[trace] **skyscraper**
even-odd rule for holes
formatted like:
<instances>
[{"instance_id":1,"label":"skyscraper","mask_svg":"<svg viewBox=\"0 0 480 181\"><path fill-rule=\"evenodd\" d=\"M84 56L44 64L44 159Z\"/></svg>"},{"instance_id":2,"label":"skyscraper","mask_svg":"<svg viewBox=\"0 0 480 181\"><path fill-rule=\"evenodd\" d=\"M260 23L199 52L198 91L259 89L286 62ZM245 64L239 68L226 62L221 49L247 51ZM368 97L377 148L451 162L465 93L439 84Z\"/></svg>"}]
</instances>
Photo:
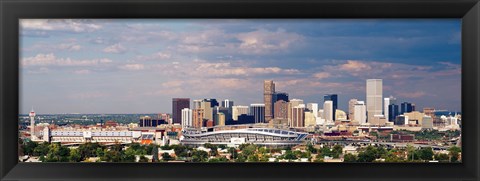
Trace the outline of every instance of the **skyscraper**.
<instances>
[{"instance_id":1,"label":"skyscraper","mask_svg":"<svg viewBox=\"0 0 480 181\"><path fill-rule=\"evenodd\" d=\"M349 101L348 116L349 120L354 120L354 106L357 102L359 100L355 99L350 99Z\"/></svg>"},{"instance_id":2,"label":"skyscraper","mask_svg":"<svg viewBox=\"0 0 480 181\"><path fill-rule=\"evenodd\" d=\"M338 98L337 94L328 94L324 95L324 102L327 101L332 101L333 105L333 115L332 120L335 121L336 119L336 111L338 108Z\"/></svg>"},{"instance_id":3,"label":"skyscraper","mask_svg":"<svg viewBox=\"0 0 480 181\"><path fill-rule=\"evenodd\" d=\"M211 106L211 102L206 100L205 98L201 103L201 109L203 109L203 117L204 115L203 119L209 120L213 120L213 108Z\"/></svg>"},{"instance_id":4,"label":"skyscraper","mask_svg":"<svg viewBox=\"0 0 480 181\"><path fill-rule=\"evenodd\" d=\"M180 124L182 123L182 119L181 117L182 113L182 109L186 108L190 108L190 99L188 98L173 98L172 101L172 117L174 125L176 123Z\"/></svg>"},{"instance_id":5,"label":"skyscraper","mask_svg":"<svg viewBox=\"0 0 480 181\"><path fill-rule=\"evenodd\" d=\"M289 121L289 125L293 125L292 120L293 122L293 116L292 112L293 108L301 104L303 104L303 100L299 99L291 99L288 103L288 110L287 114Z\"/></svg>"},{"instance_id":6,"label":"skyscraper","mask_svg":"<svg viewBox=\"0 0 480 181\"><path fill-rule=\"evenodd\" d=\"M328 100L324 102L324 109L323 107L324 113L324 117L325 121L330 122L334 121L334 120L333 116L334 118L333 105L333 101L329 100Z\"/></svg>"},{"instance_id":7,"label":"skyscraper","mask_svg":"<svg viewBox=\"0 0 480 181\"><path fill-rule=\"evenodd\" d=\"M183 129L184 128L193 127L192 114L192 110L188 108L184 108L183 110L182 108L182 114L181 118L182 122L181 124Z\"/></svg>"},{"instance_id":8,"label":"skyscraper","mask_svg":"<svg viewBox=\"0 0 480 181\"><path fill-rule=\"evenodd\" d=\"M249 114L254 116L255 122L256 123L265 123L265 104L251 104L250 107L250 112Z\"/></svg>"},{"instance_id":9,"label":"skyscraper","mask_svg":"<svg viewBox=\"0 0 480 181\"><path fill-rule=\"evenodd\" d=\"M400 115L399 112L399 106L396 104L390 104L388 107L388 121L393 122L395 121L397 116Z\"/></svg>"},{"instance_id":10,"label":"skyscraper","mask_svg":"<svg viewBox=\"0 0 480 181\"><path fill-rule=\"evenodd\" d=\"M316 118L318 117L318 109L319 111L318 106L318 104L316 103L308 103L307 106L308 110L312 111L313 116Z\"/></svg>"},{"instance_id":11,"label":"skyscraper","mask_svg":"<svg viewBox=\"0 0 480 181\"><path fill-rule=\"evenodd\" d=\"M373 120L375 115L382 115L383 108L382 105L383 90L382 86L383 82L382 79L367 79L366 84L366 97L367 117L367 121Z\"/></svg>"},{"instance_id":12,"label":"skyscraper","mask_svg":"<svg viewBox=\"0 0 480 181\"><path fill-rule=\"evenodd\" d=\"M366 116L366 107L364 101L357 101L357 102L354 106L354 116L353 120L360 122L358 123L361 124L365 124L366 122L367 117Z\"/></svg>"},{"instance_id":13,"label":"skyscraper","mask_svg":"<svg viewBox=\"0 0 480 181\"><path fill-rule=\"evenodd\" d=\"M408 113L413 111L412 103L407 102L403 102L402 104L401 102L400 110L400 114Z\"/></svg>"},{"instance_id":14,"label":"skyscraper","mask_svg":"<svg viewBox=\"0 0 480 181\"><path fill-rule=\"evenodd\" d=\"M288 117L288 102L287 102L283 100L279 100L274 103L274 110L275 108L274 114L274 118L277 119L287 119Z\"/></svg>"},{"instance_id":15,"label":"skyscraper","mask_svg":"<svg viewBox=\"0 0 480 181\"><path fill-rule=\"evenodd\" d=\"M236 121L238 120L238 116L243 114L248 115L249 111L249 107L247 106L243 106L239 105L237 106L232 106L232 118L235 122Z\"/></svg>"},{"instance_id":16,"label":"skyscraper","mask_svg":"<svg viewBox=\"0 0 480 181\"><path fill-rule=\"evenodd\" d=\"M301 104L292 108L292 116L293 118L291 127L304 127L304 119L305 105L303 104Z\"/></svg>"},{"instance_id":17,"label":"skyscraper","mask_svg":"<svg viewBox=\"0 0 480 181\"><path fill-rule=\"evenodd\" d=\"M394 104L396 104L396 98L395 98L392 96L391 96L387 98L384 98L384 106L383 104L384 108L383 113L385 117L388 120L386 121L390 121L389 110L389 105Z\"/></svg>"},{"instance_id":18,"label":"skyscraper","mask_svg":"<svg viewBox=\"0 0 480 181\"><path fill-rule=\"evenodd\" d=\"M234 106L234 101L228 100L230 99L224 99L226 100L222 101L222 107L229 108L231 108L231 106Z\"/></svg>"},{"instance_id":19,"label":"skyscraper","mask_svg":"<svg viewBox=\"0 0 480 181\"><path fill-rule=\"evenodd\" d=\"M264 95L265 113L265 121L268 122L273 118L273 110L273 95L275 92L275 85L273 81L271 80L265 80L264 83Z\"/></svg>"},{"instance_id":20,"label":"skyscraper","mask_svg":"<svg viewBox=\"0 0 480 181\"><path fill-rule=\"evenodd\" d=\"M192 112L192 117L193 127L196 128L201 128L203 126L204 114L204 110L200 108L198 109L193 109Z\"/></svg>"}]
</instances>

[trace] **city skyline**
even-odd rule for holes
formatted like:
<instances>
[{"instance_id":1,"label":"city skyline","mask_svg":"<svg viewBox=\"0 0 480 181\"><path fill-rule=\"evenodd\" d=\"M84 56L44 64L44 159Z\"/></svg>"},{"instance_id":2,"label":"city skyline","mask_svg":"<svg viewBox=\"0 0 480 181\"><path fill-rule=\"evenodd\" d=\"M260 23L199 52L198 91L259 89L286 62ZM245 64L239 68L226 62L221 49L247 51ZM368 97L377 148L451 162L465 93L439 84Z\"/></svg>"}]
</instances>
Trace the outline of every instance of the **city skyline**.
<instances>
[{"instance_id":1,"label":"city skyline","mask_svg":"<svg viewBox=\"0 0 480 181\"><path fill-rule=\"evenodd\" d=\"M393 95L400 102L413 102L418 108L429 107L454 111L461 111L460 21L456 20L261 20L56 20L52 21L36 20L21 20L21 60L20 113L28 113L33 106L38 113L168 113L172 111L172 98L188 98L192 99L215 98L219 101L226 99L234 101L236 105L249 105L253 103L263 103L263 80L274 80L276 90L289 93L291 99L301 99L308 103L323 103L324 94L338 94L338 109L348 111L348 100L353 99L365 100L365 79L383 79L383 98ZM351 30L354 25L357 29Z\"/></svg>"}]
</instances>

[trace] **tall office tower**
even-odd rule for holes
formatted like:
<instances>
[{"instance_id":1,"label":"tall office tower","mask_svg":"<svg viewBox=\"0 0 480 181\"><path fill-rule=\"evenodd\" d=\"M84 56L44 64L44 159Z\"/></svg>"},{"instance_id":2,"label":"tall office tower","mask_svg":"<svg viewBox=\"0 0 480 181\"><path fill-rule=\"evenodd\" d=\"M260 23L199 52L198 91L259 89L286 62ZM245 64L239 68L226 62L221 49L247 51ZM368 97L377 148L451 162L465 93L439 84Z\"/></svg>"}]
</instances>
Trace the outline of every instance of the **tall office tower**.
<instances>
[{"instance_id":1,"label":"tall office tower","mask_svg":"<svg viewBox=\"0 0 480 181\"><path fill-rule=\"evenodd\" d=\"M295 107L301 104L303 104L303 100L299 99L291 99L290 101L289 99L288 106L288 110L287 114L289 121L289 125L293 125L293 117L292 113L293 107Z\"/></svg>"},{"instance_id":2,"label":"tall office tower","mask_svg":"<svg viewBox=\"0 0 480 181\"><path fill-rule=\"evenodd\" d=\"M400 114L408 113L413 111L412 103L407 102L403 102L402 104L401 102L400 110Z\"/></svg>"},{"instance_id":3,"label":"tall office tower","mask_svg":"<svg viewBox=\"0 0 480 181\"><path fill-rule=\"evenodd\" d=\"M213 120L213 108L211 106L211 102L205 99L201 102L200 108L203 109L204 115L203 119L209 120Z\"/></svg>"},{"instance_id":4,"label":"tall office tower","mask_svg":"<svg viewBox=\"0 0 480 181\"><path fill-rule=\"evenodd\" d=\"M335 121L336 119L336 111L338 108L338 98L337 94L325 94L324 97L324 102L327 101L332 101L333 105L333 119L331 120Z\"/></svg>"},{"instance_id":5,"label":"tall office tower","mask_svg":"<svg viewBox=\"0 0 480 181\"><path fill-rule=\"evenodd\" d=\"M304 123L304 127L315 126L316 124L316 118L313 111L305 111L304 114L304 118L305 116L304 121L305 119Z\"/></svg>"},{"instance_id":6,"label":"tall office tower","mask_svg":"<svg viewBox=\"0 0 480 181\"><path fill-rule=\"evenodd\" d=\"M226 118L224 113L220 112L218 112L216 117L217 121L216 119L216 123L215 125L221 126L225 126L226 121L225 117Z\"/></svg>"},{"instance_id":7,"label":"tall office tower","mask_svg":"<svg viewBox=\"0 0 480 181\"><path fill-rule=\"evenodd\" d=\"M395 98L392 96L391 96L387 98L384 98L384 105L383 105L384 107L383 114L387 120L388 121L390 121L389 110L389 105L394 104L396 104L396 98ZM392 122L394 121L392 120L391 120Z\"/></svg>"},{"instance_id":8,"label":"tall office tower","mask_svg":"<svg viewBox=\"0 0 480 181\"><path fill-rule=\"evenodd\" d=\"M204 114L204 109L198 108L200 109L193 109L192 112L192 117L193 127L196 128L201 128L203 126Z\"/></svg>"},{"instance_id":9,"label":"tall office tower","mask_svg":"<svg viewBox=\"0 0 480 181\"><path fill-rule=\"evenodd\" d=\"M311 111L312 111L313 116L316 118L318 117L318 104L316 103L308 103L307 105L307 109Z\"/></svg>"},{"instance_id":10,"label":"tall office tower","mask_svg":"<svg viewBox=\"0 0 480 181\"><path fill-rule=\"evenodd\" d=\"M219 113L222 113L224 117L225 121L231 120L231 106L230 108L220 107L216 106L218 107L214 107L213 109L214 125L218 125L220 124L218 116L219 116Z\"/></svg>"},{"instance_id":11,"label":"tall office tower","mask_svg":"<svg viewBox=\"0 0 480 181\"><path fill-rule=\"evenodd\" d=\"M416 106L413 102L412 104L412 112L415 111L416 111Z\"/></svg>"},{"instance_id":12,"label":"tall office tower","mask_svg":"<svg viewBox=\"0 0 480 181\"><path fill-rule=\"evenodd\" d=\"M271 80L265 80L264 83L264 95L265 113L265 121L268 122L273 118L273 110L273 95L275 92L275 85L273 81Z\"/></svg>"},{"instance_id":13,"label":"tall office tower","mask_svg":"<svg viewBox=\"0 0 480 181\"><path fill-rule=\"evenodd\" d=\"M367 115L366 111L366 107L364 101L357 101L357 102L354 106L354 116L353 120L354 120L359 122L359 124L365 124L366 122L367 117L365 116Z\"/></svg>"},{"instance_id":14,"label":"tall office tower","mask_svg":"<svg viewBox=\"0 0 480 181\"><path fill-rule=\"evenodd\" d=\"M193 100L193 105L192 109L200 109L201 108L201 104L202 100Z\"/></svg>"},{"instance_id":15,"label":"tall office tower","mask_svg":"<svg viewBox=\"0 0 480 181\"><path fill-rule=\"evenodd\" d=\"M350 120L354 120L354 105L356 104L358 100L356 99L351 99L349 100L348 115L348 119Z\"/></svg>"},{"instance_id":16,"label":"tall office tower","mask_svg":"<svg viewBox=\"0 0 480 181\"><path fill-rule=\"evenodd\" d=\"M232 106L232 118L235 122L236 121L238 120L238 116L243 114L248 115L249 111L249 107L247 106L243 106L239 105L237 106Z\"/></svg>"},{"instance_id":17,"label":"tall office tower","mask_svg":"<svg viewBox=\"0 0 480 181\"><path fill-rule=\"evenodd\" d=\"M395 121L397 116L400 115L399 110L399 106L396 104L390 104L388 107L388 117L385 117L389 120L387 121L393 122Z\"/></svg>"},{"instance_id":18,"label":"tall office tower","mask_svg":"<svg viewBox=\"0 0 480 181\"><path fill-rule=\"evenodd\" d=\"M30 128L31 140L36 140L35 131L35 118L36 114L33 109L33 107L30 113L29 112L30 122Z\"/></svg>"},{"instance_id":19,"label":"tall office tower","mask_svg":"<svg viewBox=\"0 0 480 181\"><path fill-rule=\"evenodd\" d=\"M292 108L292 117L293 117L292 121L292 125L289 126L291 127L304 127L305 107L305 106L303 103Z\"/></svg>"},{"instance_id":20,"label":"tall office tower","mask_svg":"<svg viewBox=\"0 0 480 181\"><path fill-rule=\"evenodd\" d=\"M229 108L231 108L231 106L234 106L234 101L228 100L230 99L224 99L226 100L222 101L222 107Z\"/></svg>"},{"instance_id":21,"label":"tall office tower","mask_svg":"<svg viewBox=\"0 0 480 181\"><path fill-rule=\"evenodd\" d=\"M182 109L186 108L190 108L190 99L188 98L173 98L172 101L172 117L174 125L176 123L181 124L182 122L181 116L182 114Z\"/></svg>"},{"instance_id":22,"label":"tall office tower","mask_svg":"<svg viewBox=\"0 0 480 181\"><path fill-rule=\"evenodd\" d=\"M367 79L366 84L366 97L367 117L367 121L373 120L375 115L382 115L382 108L383 110L382 104L383 90L382 86L383 82L382 79Z\"/></svg>"},{"instance_id":23,"label":"tall office tower","mask_svg":"<svg viewBox=\"0 0 480 181\"><path fill-rule=\"evenodd\" d=\"M273 103L274 103L280 100L284 100L285 102L289 102L289 97L288 93L282 92L275 92L273 95Z\"/></svg>"},{"instance_id":24,"label":"tall office tower","mask_svg":"<svg viewBox=\"0 0 480 181\"><path fill-rule=\"evenodd\" d=\"M324 102L323 111L324 109L324 117L325 121L330 122L334 121L333 116L334 116L333 107L333 101L328 100Z\"/></svg>"},{"instance_id":25,"label":"tall office tower","mask_svg":"<svg viewBox=\"0 0 480 181\"><path fill-rule=\"evenodd\" d=\"M193 126L192 115L192 110L188 108L183 108L181 112L182 114L181 118L182 122L181 124L183 129L188 128Z\"/></svg>"},{"instance_id":26,"label":"tall office tower","mask_svg":"<svg viewBox=\"0 0 480 181\"><path fill-rule=\"evenodd\" d=\"M274 118L277 119L287 119L288 115L288 102L287 102L283 100L279 100L274 103Z\"/></svg>"},{"instance_id":27,"label":"tall office tower","mask_svg":"<svg viewBox=\"0 0 480 181\"><path fill-rule=\"evenodd\" d=\"M265 123L265 104L251 104L250 106L249 115L253 115L254 117L255 123Z\"/></svg>"}]
</instances>

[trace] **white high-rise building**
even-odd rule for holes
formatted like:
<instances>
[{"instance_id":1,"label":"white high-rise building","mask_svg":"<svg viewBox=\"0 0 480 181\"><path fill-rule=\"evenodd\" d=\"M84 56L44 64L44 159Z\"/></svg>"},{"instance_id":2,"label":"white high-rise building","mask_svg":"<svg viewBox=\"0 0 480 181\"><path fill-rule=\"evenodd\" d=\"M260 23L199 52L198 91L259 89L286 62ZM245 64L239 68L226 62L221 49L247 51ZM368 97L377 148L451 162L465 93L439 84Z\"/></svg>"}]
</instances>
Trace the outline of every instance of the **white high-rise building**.
<instances>
[{"instance_id":1,"label":"white high-rise building","mask_svg":"<svg viewBox=\"0 0 480 181\"><path fill-rule=\"evenodd\" d=\"M373 120L375 115L382 115L383 109L382 104L383 98L382 100L383 94L383 90L382 86L383 82L382 79L367 79L366 84L366 99L367 115L367 119L368 121Z\"/></svg>"},{"instance_id":2,"label":"white high-rise building","mask_svg":"<svg viewBox=\"0 0 480 181\"><path fill-rule=\"evenodd\" d=\"M182 128L184 128L193 127L192 114L192 110L188 108L185 108L181 110L181 120Z\"/></svg>"},{"instance_id":3,"label":"white high-rise building","mask_svg":"<svg viewBox=\"0 0 480 181\"><path fill-rule=\"evenodd\" d=\"M228 99L225 99L222 103L222 107L229 108L231 108L234 104L234 102Z\"/></svg>"},{"instance_id":4,"label":"white high-rise building","mask_svg":"<svg viewBox=\"0 0 480 181\"><path fill-rule=\"evenodd\" d=\"M243 106L239 105L237 106L232 106L232 119L236 121L238 120L238 116L242 114L248 114L249 112L249 106Z\"/></svg>"},{"instance_id":5,"label":"white high-rise building","mask_svg":"<svg viewBox=\"0 0 480 181\"><path fill-rule=\"evenodd\" d=\"M330 122L334 121L333 118L333 101L325 101L324 104L323 108L324 112L324 118L326 122Z\"/></svg>"},{"instance_id":6,"label":"white high-rise building","mask_svg":"<svg viewBox=\"0 0 480 181\"><path fill-rule=\"evenodd\" d=\"M360 125L361 124L365 124L366 122L366 107L364 101L357 101L356 105L355 103L354 106L354 116L353 120L358 121Z\"/></svg>"},{"instance_id":7,"label":"white high-rise building","mask_svg":"<svg viewBox=\"0 0 480 181\"><path fill-rule=\"evenodd\" d=\"M29 112L30 122L30 128L31 140L36 140L35 131L35 118L36 114L33 109L33 107L30 113Z\"/></svg>"},{"instance_id":8,"label":"white high-rise building","mask_svg":"<svg viewBox=\"0 0 480 181\"><path fill-rule=\"evenodd\" d=\"M388 121L389 117L389 105L394 104L396 104L396 98L395 98L392 96L391 96L387 98L384 98L384 103L383 108L384 106L383 114L384 116Z\"/></svg>"},{"instance_id":9,"label":"white high-rise building","mask_svg":"<svg viewBox=\"0 0 480 181\"><path fill-rule=\"evenodd\" d=\"M308 102L307 107L310 111L312 111L314 117L317 118L318 116L318 104L316 103L309 103Z\"/></svg>"}]
</instances>

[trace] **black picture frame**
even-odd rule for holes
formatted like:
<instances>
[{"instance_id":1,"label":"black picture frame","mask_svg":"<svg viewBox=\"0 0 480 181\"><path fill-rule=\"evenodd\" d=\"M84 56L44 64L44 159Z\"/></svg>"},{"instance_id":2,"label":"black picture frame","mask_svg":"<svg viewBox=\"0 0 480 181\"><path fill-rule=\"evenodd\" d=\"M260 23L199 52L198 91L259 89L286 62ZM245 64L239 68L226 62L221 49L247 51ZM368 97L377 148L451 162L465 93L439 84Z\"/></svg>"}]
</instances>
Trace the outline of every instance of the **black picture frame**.
<instances>
[{"instance_id":1,"label":"black picture frame","mask_svg":"<svg viewBox=\"0 0 480 181\"><path fill-rule=\"evenodd\" d=\"M1 52L0 71L0 180L210 180L385 180L479 180L479 159L480 149L479 144L480 99L479 95L480 45L480 4L478 0L296 0L162 0L158 1L144 0L139 1L131 0L118 1L98 0L0 0L0 24L1 28L0 45ZM291 18L442 18L462 18L462 116L463 120L462 139L462 163L454 164L402 163L378 163L374 164L360 163L290 163L286 164L264 163L193 163L189 164L175 163L85 163L18 163L17 158L18 130L17 125L19 106L19 22L20 18Z\"/></svg>"}]
</instances>

